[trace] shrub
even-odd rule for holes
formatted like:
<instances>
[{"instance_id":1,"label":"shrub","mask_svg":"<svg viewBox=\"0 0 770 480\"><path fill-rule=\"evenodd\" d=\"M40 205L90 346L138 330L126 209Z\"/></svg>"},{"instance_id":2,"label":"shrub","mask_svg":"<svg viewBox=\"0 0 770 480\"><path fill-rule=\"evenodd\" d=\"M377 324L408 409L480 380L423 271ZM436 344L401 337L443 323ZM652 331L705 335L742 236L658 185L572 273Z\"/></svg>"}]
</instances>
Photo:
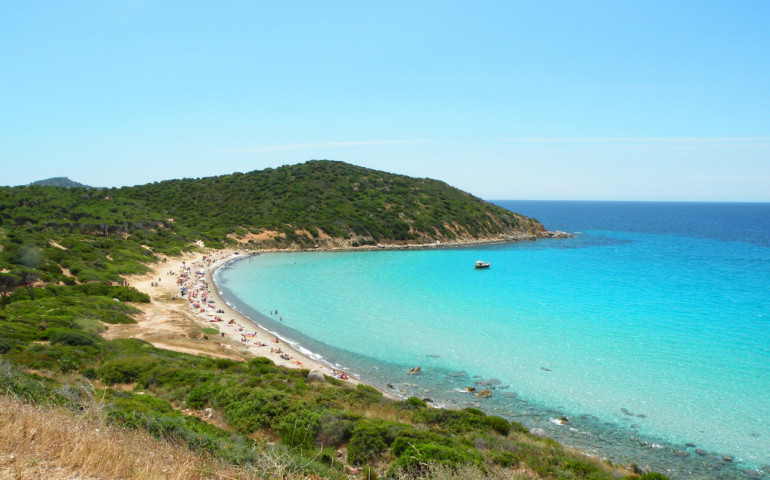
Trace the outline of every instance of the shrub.
<instances>
[{"instance_id":1,"label":"shrub","mask_svg":"<svg viewBox=\"0 0 770 480\"><path fill-rule=\"evenodd\" d=\"M385 425L381 422L371 422L367 420L360 420L354 429L352 435L348 448L348 463L359 465L370 462L387 449L387 445L386 440L388 431Z\"/></svg>"},{"instance_id":2,"label":"shrub","mask_svg":"<svg viewBox=\"0 0 770 480\"><path fill-rule=\"evenodd\" d=\"M519 464L520 460L516 455L511 452L504 451L495 453L490 457L493 463L500 466L504 468L508 468L517 466Z\"/></svg>"},{"instance_id":3,"label":"shrub","mask_svg":"<svg viewBox=\"0 0 770 480\"><path fill-rule=\"evenodd\" d=\"M289 396L284 392L273 389L265 389L252 392L247 398L241 401L234 401L225 407L225 418L238 432L248 434L260 428L271 427L274 420L289 410L290 406Z\"/></svg>"},{"instance_id":4,"label":"shrub","mask_svg":"<svg viewBox=\"0 0 770 480\"><path fill-rule=\"evenodd\" d=\"M325 446L339 447L350 439L355 426L356 418L351 414L346 414L327 410L322 413L318 421L319 427L316 437L316 443Z\"/></svg>"},{"instance_id":5,"label":"shrub","mask_svg":"<svg viewBox=\"0 0 770 480\"><path fill-rule=\"evenodd\" d=\"M430 443L411 444L388 469L388 476L393 477L405 476L410 477L421 477L427 474L431 465L439 464L452 468L467 464L481 465L481 455L463 451L456 447L454 448L448 446Z\"/></svg>"},{"instance_id":6,"label":"shrub","mask_svg":"<svg viewBox=\"0 0 770 480\"><path fill-rule=\"evenodd\" d=\"M415 410L420 409L427 408L427 403L419 398L413 396L400 403L401 408L409 410Z\"/></svg>"},{"instance_id":7,"label":"shrub","mask_svg":"<svg viewBox=\"0 0 770 480\"><path fill-rule=\"evenodd\" d=\"M484 432L491 431L507 434L510 429L510 425L506 420L499 417L489 417L479 410L471 408L463 410L427 409L416 410L413 416L413 421L437 426L446 431L454 433L465 433L475 430Z\"/></svg>"},{"instance_id":8,"label":"shrub","mask_svg":"<svg viewBox=\"0 0 770 480\"><path fill-rule=\"evenodd\" d=\"M300 403L295 406L295 410L282 417L277 426L276 431L280 436L282 443L293 447L310 448L315 438L319 431L319 421L321 414L311 409L305 403Z\"/></svg>"},{"instance_id":9,"label":"shrub","mask_svg":"<svg viewBox=\"0 0 770 480\"><path fill-rule=\"evenodd\" d=\"M484 420L487 425L494 430L504 436L507 436L511 429L511 425L508 421L501 417L497 416L487 416Z\"/></svg>"},{"instance_id":10,"label":"shrub","mask_svg":"<svg viewBox=\"0 0 770 480\"><path fill-rule=\"evenodd\" d=\"M96 342L94 338L83 333L72 331L62 330L54 333L50 338L50 342L53 344L62 344L70 346L95 346Z\"/></svg>"},{"instance_id":11,"label":"shrub","mask_svg":"<svg viewBox=\"0 0 770 480\"><path fill-rule=\"evenodd\" d=\"M264 357L256 357L249 360L248 365L250 370L256 373L263 374L271 372L275 368L275 364L268 358Z\"/></svg>"},{"instance_id":12,"label":"shrub","mask_svg":"<svg viewBox=\"0 0 770 480\"><path fill-rule=\"evenodd\" d=\"M200 409L206 406L211 400L215 386L209 383L204 383L206 384L199 385L193 388L190 392L186 401L186 405L190 408L196 409Z\"/></svg>"},{"instance_id":13,"label":"shrub","mask_svg":"<svg viewBox=\"0 0 770 480\"><path fill-rule=\"evenodd\" d=\"M154 358L130 358L128 359L116 360L103 365L98 369L98 373L103 383L110 385L125 383L131 383L137 381L142 374L150 370L157 362Z\"/></svg>"},{"instance_id":14,"label":"shrub","mask_svg":"<svg viewBox=\"0 0 770 480\"><path fill-rule=\"evenodd\" d=\"M352 396L351 400L359 402L365 404L373 404L378 402L381 400L383 395L382 392L371 386L363 384L358 384Z\"/></svg>"},{"instance_id":15,"label":"shrub","mask_svg":"<svg viewBox=\"0 0 770 480\"><path fill-rule=\"evenodd\" d=\"M226 370L236 365L242 364L242 362L238 362L234 360L225 358L216 358L214 362L215 367L220 370Z\"/></svg>"}]
</instances>

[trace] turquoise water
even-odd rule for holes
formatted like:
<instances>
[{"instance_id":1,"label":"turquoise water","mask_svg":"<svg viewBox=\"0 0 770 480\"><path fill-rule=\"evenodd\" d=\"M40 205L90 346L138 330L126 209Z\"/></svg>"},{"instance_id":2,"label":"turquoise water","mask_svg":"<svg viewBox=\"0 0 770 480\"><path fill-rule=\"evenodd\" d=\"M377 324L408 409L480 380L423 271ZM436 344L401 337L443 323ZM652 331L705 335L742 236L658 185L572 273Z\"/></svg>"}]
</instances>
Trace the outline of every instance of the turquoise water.
<instances>
[{"instance_id":1,"label":"turquoise water","mask_svg":"<svg viewBox=\"0 0 770 480\"><path fill-rule=\"evenodd\" d=\"M555 438L619 461L633 460L683 477L736 478L742 469L762 469L770 460L770 249L761 242L725 240L715 235L643 232L638 219L632 228L592 230L582 228L576 238L456 249L265 254L232 264L218 272L215 280L229 302L264 326L373 383L402 394L428 397L445 406L476 405L534 427L542 427ZM491 399L483 400L455 391L484 383L495 389ZM561 225L557 214L552 228L580 228L580 215ZM569 426L559 426L550 420L564 414L573 419ZM404 375L406 369L419 364L425 373L418 377ZM473 262L480 259L493 263L489 270L474 270ZM736 457L729 465L720 458L725 455ZM695 454L694 448L707 451L707 455Z\"/></svg>"}]
</instances>

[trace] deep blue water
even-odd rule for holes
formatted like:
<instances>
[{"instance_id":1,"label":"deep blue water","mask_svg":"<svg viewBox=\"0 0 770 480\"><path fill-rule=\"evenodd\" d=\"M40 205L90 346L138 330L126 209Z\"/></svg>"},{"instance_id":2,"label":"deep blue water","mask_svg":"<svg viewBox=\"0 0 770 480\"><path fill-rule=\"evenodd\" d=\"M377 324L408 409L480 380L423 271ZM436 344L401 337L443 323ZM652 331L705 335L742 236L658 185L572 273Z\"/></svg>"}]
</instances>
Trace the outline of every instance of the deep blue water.
<instances>
[{"instance_id":1,"label":"deep blue water","mask_svg":"<svg viewBox=\"0 0 770 480\"><path fill-rule=\"evenodd\" d=\"M447 407L476 406L544 430L559 440L621 462L631 461L667 472L676 478L740 478L746 469L759 473L770 458L770 204L647 203L496 201L499 205L540 220L547 228L572 231L576 238L449 249L354 252L321 252L263 255L232 264L218 272L216 281L228 301L262 325L368 381L401 394L428 397ZM457 391L482 384L494 389L493 397L485 401ZM478 258L492 262L490 270L476 271L471 267ZM424 370L421 376L406 376L405 370L419 364ZM569 426L556 425L552 420L564 414L573 419ZM284 322L262 314L278 308ZM721 460L726 454L735 458L731 463Z\"/></svg>"}]
</instances>

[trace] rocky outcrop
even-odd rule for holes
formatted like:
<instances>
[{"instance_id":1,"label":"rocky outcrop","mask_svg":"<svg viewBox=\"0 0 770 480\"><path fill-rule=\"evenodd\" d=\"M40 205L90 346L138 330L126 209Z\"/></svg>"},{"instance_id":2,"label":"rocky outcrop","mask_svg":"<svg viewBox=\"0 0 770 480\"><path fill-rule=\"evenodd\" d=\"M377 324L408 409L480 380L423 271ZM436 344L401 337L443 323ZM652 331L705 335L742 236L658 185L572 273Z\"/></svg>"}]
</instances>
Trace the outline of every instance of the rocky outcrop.
<instances>
[{"instance_id":1,"label":"rocky outcrop","mask_svg":"<svg viewBox=\"0 0 770 480\"><path fill-rule=\"evenodd\" d=\"M544 230L542 231L536 232L536 238L548 238L557 239L572 238L575 236L567 232L557 230L553 231Z\"/></svg>"}]
</instances>

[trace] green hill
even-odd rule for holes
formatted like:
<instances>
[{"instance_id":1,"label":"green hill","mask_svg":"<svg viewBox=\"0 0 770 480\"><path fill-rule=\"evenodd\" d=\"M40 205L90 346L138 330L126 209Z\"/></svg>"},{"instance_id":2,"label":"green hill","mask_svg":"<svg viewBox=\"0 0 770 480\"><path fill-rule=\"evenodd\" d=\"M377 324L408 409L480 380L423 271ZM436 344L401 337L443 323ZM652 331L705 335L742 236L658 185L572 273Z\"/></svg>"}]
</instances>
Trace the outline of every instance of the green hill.
<instances>
[{"instance_id":1,"label":"green hill","mask_svg":"<svg viewBox=\"0 0 770 480\"><path fill-rule=\"evenodd\" d=\"M171 244L177 246L201 239L212 247L239 240L255 247L304 248L318 246L351 247L381 243L394 244L456 241L533 238L545 231L538 221L505 210L436 180L412 178L331 161L310 161L298 165L207 178L173 180L117 189L53 188L38 185L0 188L0 228L32 229L50 236L76 233L99 236L132 238L163 250Z\"/></svg>"},{"instance_id":2,"label":"green hill","mask_svg":"<svg viewBox=\"0 0 770 480\"><path fill-rule=\"evenodd\" d=\"M302 164L258 171L198 179L173 180L125 189L119 193L167 214L177 222L195 229L211 239L220 238L237 226L270 239L257 242L301 246L330 243L330 239L345 240L351 246L380 243L432 243L436 241L489 239L502 237L515 238L534 235L544 230L538 222L491 204L437 180L419 179L368 169L334 161L309 161Z\"/></svg>"},{"instance_id":3,"label":"green hill","mask_svg":"<svg viewBox=\"0 0 770 480\"><path fill-rule=\"evenodd\" d=\"M93 188L75 181L73 181L66 177L53 177L50 178L33 182L29 185L49 186L71 188L81 187L86 188Z\"/></svg>"}]
</instances>

